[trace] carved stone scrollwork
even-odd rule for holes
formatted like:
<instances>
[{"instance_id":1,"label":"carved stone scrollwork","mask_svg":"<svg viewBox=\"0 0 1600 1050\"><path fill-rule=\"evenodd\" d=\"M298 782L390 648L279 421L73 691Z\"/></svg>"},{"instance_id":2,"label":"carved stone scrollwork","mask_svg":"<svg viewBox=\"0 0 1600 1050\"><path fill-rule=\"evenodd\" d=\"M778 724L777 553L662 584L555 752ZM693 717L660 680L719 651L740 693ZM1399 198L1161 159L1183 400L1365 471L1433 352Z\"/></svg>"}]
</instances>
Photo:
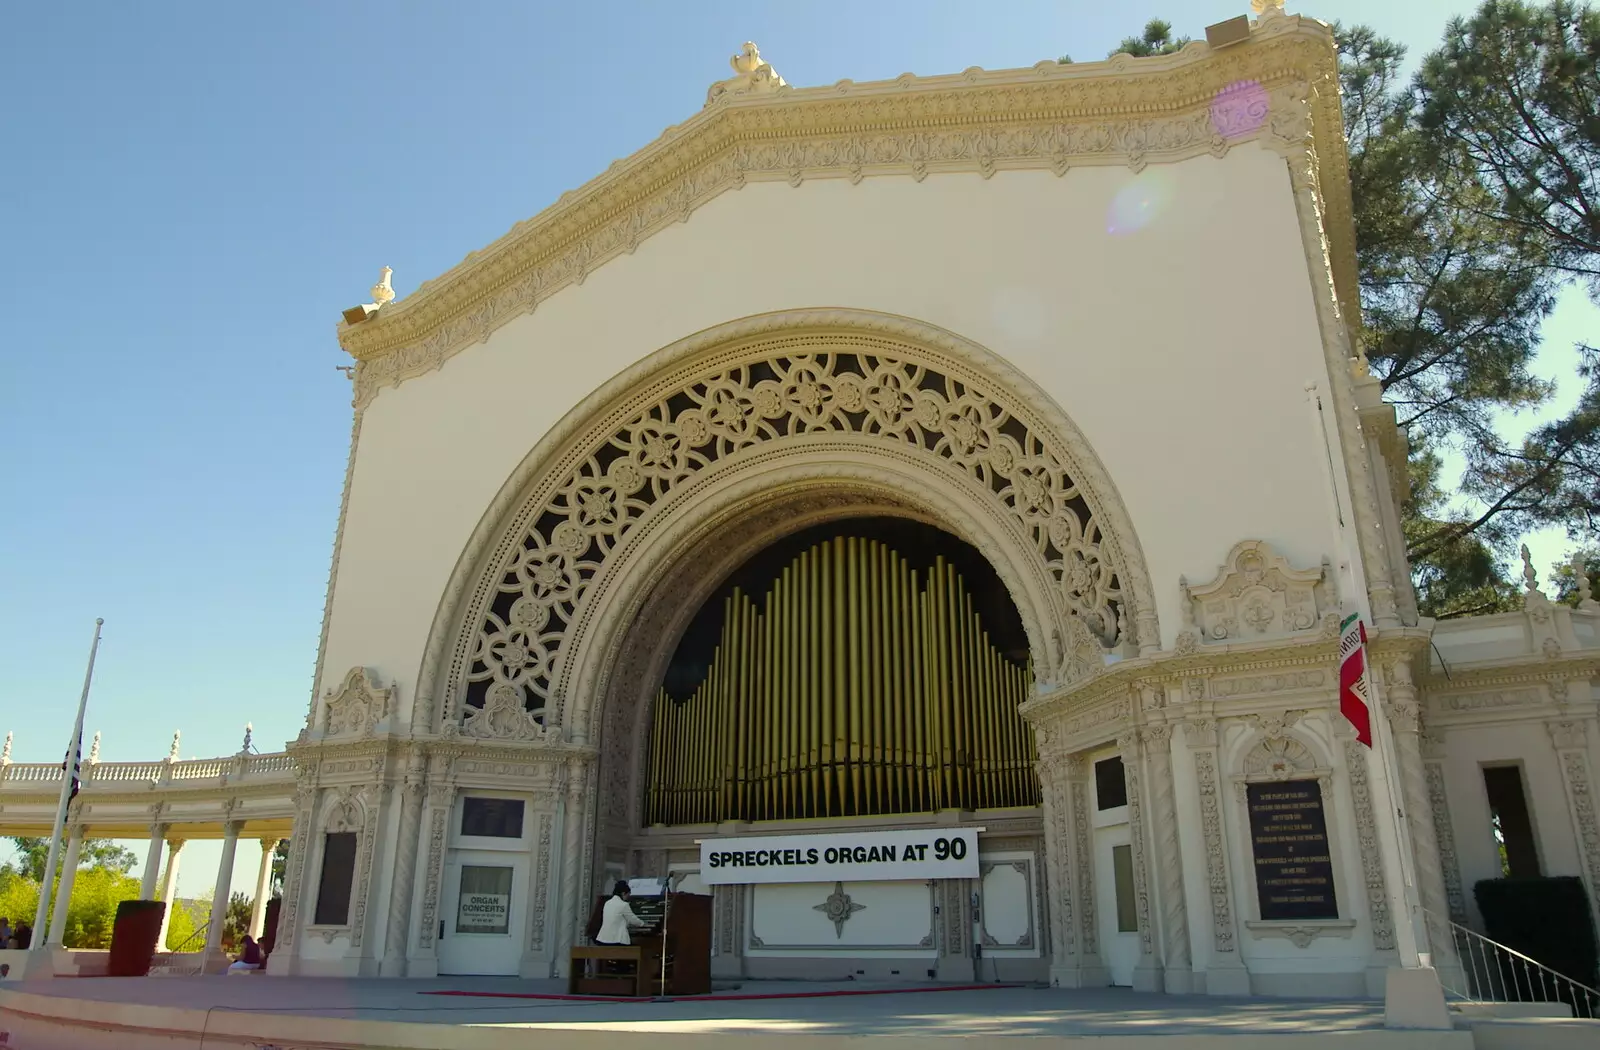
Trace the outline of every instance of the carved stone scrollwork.
<instances>
[{"instance_id":1,"label":"carved stone scrollwork","mask_svg":"<svg viewBox=\"0 0 1600 1050\"><path fill-rule=\"evenodd\" d=\"M1393 950L1396 946L1394 922L1390 911L1389 898L1377 835L1374 803L1368 773L1366 750L1351 737L1344 741L1344 751L1352 798L1365 893L1373 929L1374 947L1379 950Z\"/></svg>"},{"instance_id":2,"label":"carved stone scrollwork","mask_svg":"<svg viewBox=\"0 0 1600 1050\"><path fill-rule=\"evenodd\" d=\"M585 597L606 560L671 492L741 451L773 442L840 434L870 438L929 459L930 468L960 470L997 504L993 509L1032 538L1043 559L1038 575L1052 586L1066 625L1050 656L1060 676L1072 681L1097 671L1126 620L1123 561L1093 504L1099 499L1068 466L1071 458L1049 435L1027 423L1028 410L1000 389L980 389L964 372L911 359L913 348L881 339L832 337L836 351L789 352L657 378L652 402L619 423L592 432L586 450L545 475L501 541L470 602L469 629L458 647L446 693L465 707L461 733L487 738L536 739L543 724L560 720L557 699L569 685L565 660L570 639L580 637Z\"/></svg>"},{"instance_id":3,"label":"carved stone scrollwork","mask_svg":"<svg viewBox=\"0 0 1600 1050\"><path fill-rule=\"evenodd\" d=\"M1192 624L1204 643L1263 640L1315 630L1328 617L1338 618L1338 600L1327 559L1315 570L1297 570L1266 541L1252 540L1236 544L1214 580L1198 587L1179 580L1188 607L1183 612L1185 625Z\"/></svg>"},{"instance_id":4,"label":"carved stone scrollwork","mask_svg":"<svg viewBox=\"0 0 1600 1050\"><path fill-rule=\"evenodd\" d=\"M389 716L393 690L379 687L370 670L364 667L353 667L336 690L330 690L325 694L323 725L324 732L330 736L353 735L371 735L379 723Z\"/></svg>"},{"instance_id":5,"label":"carved stone scrollwork","mask_svg":"<svg viewBox=\"0 0 1600 1050\"><path fill-rule=\"evenodd\" d=\"M1600 907L1600 813L1596 806L1587 749L1587 731L1584 723L1575 721L1547 722L1547 727L1558 758L1590 890L1596 905Z\"/></svg>"},{"instance_id":6,"label":"carved stone scrollwork","mask_svg":"<svg viewBox=\"0 0 1600 1050\"><path fill-rule=\"evenodd\" d=\"M1213 913L1213 949L1219 953L1234 953L1236 948L1231 895L1227 871L1215 751L1202 746L1194 751L1203 837L1206 854L1207 878Z\"/></svg>"},{"instance_id":7,"label":"carved stone scrollwork","mask_svg":"<svg viewBox=\"0 0 1600 1050\"><path fill-rule=\"evenodd\" d=\"M1451 921L1464 926L1468 919L1465 903L1465 897L1446 792L1443 763L1434 761L1424 761L1431 810Z\"/></svg>"},{"instance_id":8,"label":"carved stone scrollwork","mask_svg":"<svg viewBox=\"0 0 1600 1050\"><path fill-rule=\"evenodd\" d=\"M1243 772L1246 777L1253 780L1285 780L1311 772L1317 767L1315 757L1305 745L1292 737L1268 735L1247 753L1243 761Z\"/></svg>"},{"instance_id":9,"label":"carved stone scrollwork","mask_svg":"<svg viewBox=\"0 0 1600 1050\"><path fill-rule=\"evenodd\" d=\"M1171 727L1167 725L1151 725L1141 730L1150 769L1149 777L1152 818L1155 835L1155 862L1160 890L1165 967L1169 970L1186 970L1192 964L1175 794L1171 757Z\"/></svg>"}]
</instances>

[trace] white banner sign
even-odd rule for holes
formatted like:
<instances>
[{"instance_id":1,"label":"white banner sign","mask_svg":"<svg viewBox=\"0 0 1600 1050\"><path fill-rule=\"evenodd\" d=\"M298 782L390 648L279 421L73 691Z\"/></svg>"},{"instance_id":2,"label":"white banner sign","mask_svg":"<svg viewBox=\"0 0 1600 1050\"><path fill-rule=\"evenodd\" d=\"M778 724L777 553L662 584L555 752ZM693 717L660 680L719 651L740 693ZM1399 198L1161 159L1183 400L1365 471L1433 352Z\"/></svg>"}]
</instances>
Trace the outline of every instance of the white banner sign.
<instances>
[{"instance_id":1,"label":"white banner sign","mask_svg":"<svg viewBox=\"0 0 1600 1050\"><path fill-rule=\"evenodd\" d=\"M835 882L977 878L979 874L977 837L982 828L943 828L895 831L716 839L702 840L700 877L706 885L773 883Z\"/></svg>"},{"instance_id":2,"label":"white banner sign","mask_svg":"<svg viewBox=\"0 0 1600 1050\"><path fill-rule=\"evenodd\" d=\"M462 893L459 899L457 932L468 933L504 933L508 931L509 917L509 896L504 895L477 893Z\"/></svg>"}]
</instances>

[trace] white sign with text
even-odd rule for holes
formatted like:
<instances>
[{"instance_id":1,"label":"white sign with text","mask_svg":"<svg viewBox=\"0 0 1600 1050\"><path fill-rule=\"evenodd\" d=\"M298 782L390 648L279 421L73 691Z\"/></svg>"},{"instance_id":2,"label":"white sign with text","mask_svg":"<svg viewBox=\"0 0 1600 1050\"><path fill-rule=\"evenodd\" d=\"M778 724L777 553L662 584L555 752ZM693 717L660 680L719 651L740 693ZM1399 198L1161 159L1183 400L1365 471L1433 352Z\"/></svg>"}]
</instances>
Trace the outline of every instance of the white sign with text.
<instances>
[{"instance_id":1,"label":"white sign with text","mask_svg":"<svg viewBox=\"0 0 1600 1050\"><path fill-rule=\"evenodd\" d=\"M774 883L885 881L976 878L979 874L977 837L982 828L939 828L889 831L714 839L701 840L700 878L707 885Z\"/></svg>"},{"instance_id":2,"label":"white sign with text","mask_svg":"<svg viewBox=\"0 0 1600 1050\"><path fill-rule=\"evenodd\" d=\"M457 933L479 933L502 934L508 931L510 898L506 895L478 893L462 893L459 898L457 928Z\"/></svg>"}]
</instances>

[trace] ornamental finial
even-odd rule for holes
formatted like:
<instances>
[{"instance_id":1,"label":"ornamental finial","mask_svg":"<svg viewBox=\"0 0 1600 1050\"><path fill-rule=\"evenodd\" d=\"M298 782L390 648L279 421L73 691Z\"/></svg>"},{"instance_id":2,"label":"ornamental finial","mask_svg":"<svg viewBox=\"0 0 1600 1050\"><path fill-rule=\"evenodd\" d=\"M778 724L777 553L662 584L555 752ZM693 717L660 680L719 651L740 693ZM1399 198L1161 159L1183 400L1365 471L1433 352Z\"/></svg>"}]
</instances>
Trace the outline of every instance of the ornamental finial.
<instances>
[{"instance_id":1,"label":"ornamental finial","mask_svg":"<svg viewBox=\"0 0 1600 1050\"><path fill-rule=\"evenodd\" d=\"M1585 559L1581 551L1576 551L1571 555L1570 563L1579 600L1579 608L1588 611L1593 611L1600 608L1600 602L1595 601L1593 584L1586 569Z\"/></svg>"},{"instance_id":2,"label":"ornamental finial","mask_svg":"<svg viewBox=\"0 0 1600 1050\"><path fill-rule=\"evenodd\" d=\"M13 732L9 730L4 739L3 749L0 749L0 764L10 764L13 741Z\"/></svg>"},{"instance_id":3,"label":"ornamental finial","mask_svg":"<svg viewBox=\"0 0 1600 1050\"><path fill-rule=\"evenodd\" d=\"M175 731L167 757L169 762L174 762L179 761L179 755L181 735L181 731Z\"/></svg>"},{"instance_id":4,"label":"ornamental finial","mask_svg":"<svg viewBox=\"0 0 1600 1050\"><path fill-rule=\"evenodd\" d=\"M89 764L96 764L100 761L99 756L101 740L101 732L97 731L93 736L88 760Z\"/></svg>"},{"instance_id":5,"label":"ornamental finial","mask_svg":"<svg viewBox=\"0 0 1600 1050\"><path fill-rule=\"evenodd\" d=\"M707 106L727 95L736 95L759 92L771 92L788 85L763 58L756 43L746 41L738 53L730 58L730 65L735 73L734 77L715 83L708 91Z\"/></svg>"},{"instance_id":6,"label":"ornamental finial","mask_svg":"<svg viewBox=\"0 0 1600 1050\"><path fill-rule=\"evenodd\" d=\"M1526 593L1531 595L1538 591L1538 584L1537 575L1532 563L1531 553L1527 545L1523 543L1520 548L1520 555L1522 562L1522 575Z\"/></svg>"},{"instance_id":7,"label":"ornamental finial","mask_svg":"<svg viewBox=\"0 0 1600 1050\"><path fill-rule=\"evenodd\" d=\"M252 745L253 723L246 722L245 731L241 749L241 753L248 753L251 749Z\"/></svg>"},{"instance_id":8,"label":"ornamental finial","mask_svg":"<svg viewBox=\"0 0 1600 1050\"><path fill-rule=\"evenodd\" d=\"M1252 11L1259 16L1265 13L1265 11L1271 9L1279 13L1283 12L1284 4L1284 0L1251 0Z\"/></svg>"},{"instance_id":9,"label":"ornamental finial","mask_svg":"<svg viewBox=\"0 0 1600 1050\"><path fill-rule=\"evenodd\" d=\"M381 307L393 301L396 297L391 284L392 269L386 266L382 268L380 280L371 290L374 303Z\"/></svg>"}]
</instances>

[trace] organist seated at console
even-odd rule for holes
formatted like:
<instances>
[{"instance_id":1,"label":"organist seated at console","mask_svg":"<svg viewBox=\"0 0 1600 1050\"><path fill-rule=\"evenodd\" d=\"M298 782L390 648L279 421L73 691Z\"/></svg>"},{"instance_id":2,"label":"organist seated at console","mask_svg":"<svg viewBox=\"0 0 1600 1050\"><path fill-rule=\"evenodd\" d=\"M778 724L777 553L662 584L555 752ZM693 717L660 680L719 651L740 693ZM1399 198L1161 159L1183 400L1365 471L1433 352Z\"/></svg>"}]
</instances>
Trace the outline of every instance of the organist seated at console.
<instances>
[{"instance_id":1,"label":"organist seated at console","mask_svg":"<svg viewBox=\"0 0 1600 1050\"><path fill-rule=\"evenodd\" d=\"M635 914L630 905L631 894L628 882L619 880L615 885L612 896L604 905L600 930L593 936L596 945L613 946L626 946L631 944L630 929L639 928L649 928L655 925Z\"/></svg>"}]
</instances>

